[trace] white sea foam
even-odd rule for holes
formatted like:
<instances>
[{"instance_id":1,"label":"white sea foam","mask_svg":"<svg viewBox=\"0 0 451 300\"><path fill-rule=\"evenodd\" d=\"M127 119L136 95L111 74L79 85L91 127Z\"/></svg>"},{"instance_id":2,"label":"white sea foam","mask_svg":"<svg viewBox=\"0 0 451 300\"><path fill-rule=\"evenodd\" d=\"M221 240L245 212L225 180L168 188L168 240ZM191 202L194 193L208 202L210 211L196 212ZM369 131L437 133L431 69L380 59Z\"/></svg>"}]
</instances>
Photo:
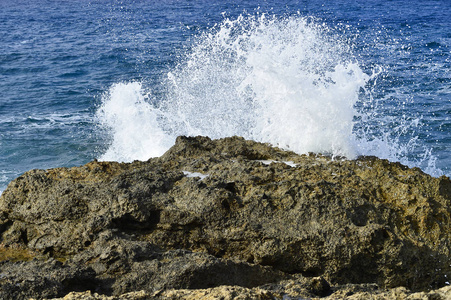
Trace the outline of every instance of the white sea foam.
<instances>
[{"instance_id":1,"label":"white sea foam","mask_svg":"<svg viewBox=\"0 0 451 300\"><path fill-rule=\"evenodd\" d=\"M372 99L364 93L367 83L377 75L364 74L346 43L324 25L313 19L300 16L282 17L259 15L255 16L241 16L234 20L227 19L194 39L193 45L184 55L177 66L172 69L162 81L163 96L159 99L152 99L151 91L145 90L141 83L136 82L115 84L103 98L103 103L97 115L101 124L111 131L111 144L107 151L100 159L121 161L142 160L161 155L171 146L178 135L203 135L216 138L236 135L271 144L300 153L313 152L352 158L362 154L374 155L395 160L402 160L404 153L415 146L415 139L400 145L398 137L382 127L378 129L380 134L374 136L364 123L374 116L369 105L361 103ZM434 167L430 155L424 158L431 163L431 171ZM404 163L410 164L405 158ZM356 107L364 108L359 111Z\"/></svg>"},{"instance_id":2,"label":"white sea foam","mask_svg":"<svg viewBox=\"0 0 451 300\"><path fill-rule=\"evenodd\" d=\"M0 182L1 186L5 186L5 188L8 183L9 179L7 175L11 175L7 173L9 173L9 172L2 170L0 170ZM0 195L2 194L4 190L2 189L0 189Z\"/></svg>"},{"instance_id":3,"label":"white sea foam","mask_svg":"<svg viewBox=\"0 0 451 300\"><path fill-rule=\"evenodd\" d=\"M172 145L174 141L163 130L159 124L158 119L161 114L161 112L150 105L146 100L146 95L143 91L140 83L134 82L132 83L121 83L114 85L104 97L103 103L97 113L98 121L105 127L109 129L112 135L112 142L106 153L99 158L103 160L128 161L139 160L145 160L155 156L159 156Z\"/></svg>"},{"instance_id":4,"label":"white sea foam","mask_svg":"<svg viewBox=\"0 0 451 300\"><path fill-rule=\"evenodd\" d=\"M199 180L202 180L208 177L210 175L201 173L198 172L195 172L183 171L184 175L189 178L199 178Z\"/></svg>"},{"instance_id":5,"label":"white sea foam","mask_svg":"<svg viewBox=\"0 0 451 300\"><path fill-rule=\"evenodd\" d=\"M291 167L295 167L298 165L296 164L292 161L283 161L267 160L257 160L257 161L262 163L266 165L270 165L272 163L283 163Z\"/></svg>"}]
</instances>

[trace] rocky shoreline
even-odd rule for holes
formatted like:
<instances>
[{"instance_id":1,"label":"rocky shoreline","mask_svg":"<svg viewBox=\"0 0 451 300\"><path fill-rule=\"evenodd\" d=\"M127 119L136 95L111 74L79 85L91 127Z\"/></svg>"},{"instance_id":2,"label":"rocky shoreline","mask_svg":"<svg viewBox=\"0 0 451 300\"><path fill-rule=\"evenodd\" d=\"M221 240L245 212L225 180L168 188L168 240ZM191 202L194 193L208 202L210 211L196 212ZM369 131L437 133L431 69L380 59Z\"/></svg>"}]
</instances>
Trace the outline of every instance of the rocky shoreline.
<instances>
[{"instance_id":1,"label":"rocky shoreline","mask_svg":"<svg viewBox=\"0 0 451 300\"><path fill-rule=\"evenodd\" d=\"M354 160L340 160L318 155L301 155L237 137L214 140L204 137L179 137L173 147L161 157L142 162L124 163L94 161L80 167L29 171L12 181L0 197L0 299L7 299L176 299L427 299L451 299L450 279L451 275L451 208L451 180L447 177L434 178L417 169L373 157L364 157Z\"/></svg>"}]
</instances>

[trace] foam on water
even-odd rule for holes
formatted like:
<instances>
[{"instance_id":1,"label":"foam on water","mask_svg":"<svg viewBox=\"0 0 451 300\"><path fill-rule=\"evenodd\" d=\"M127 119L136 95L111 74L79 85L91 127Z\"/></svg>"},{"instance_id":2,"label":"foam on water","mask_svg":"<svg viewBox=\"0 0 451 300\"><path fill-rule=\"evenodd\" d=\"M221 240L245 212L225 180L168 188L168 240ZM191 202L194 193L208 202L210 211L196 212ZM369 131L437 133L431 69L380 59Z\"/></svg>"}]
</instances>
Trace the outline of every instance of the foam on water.
<instances>
[{"instance_id":1,"label":"foam on water","mask_svg":"<svg viewBox=\"0 0 451 300\"><path fill-rule=\"evenodd\" d=\"M115 84L103 98L103 104L97 114L101 124L111 131L111 145L101 159L122 161L143 160L163 154L174 142L176 135L202 135L217 138L236 135L271 144L300 153L314 152L350 158L363 154L369 154L400 161L410 149L415 146L415 138L400 144L400 138L390 130L379 129L377 136L369 128L374 113L367 102L373 102L366 84L377 77L377 72L368 75L362 71L348 44L326 26L313 19L300 16L281 17L257 15L253 16L241 16L234 20L227 19L195 38L190 49L186 50L179 63L162 81L163 96L157 99L138 82ZM430 161L432 171L434 167L432 156L426 152L424 159ZM412 125L410 121L398 125L406 128ZM412 164L409 160L404 159L403 163Z\"/></svg>"},{"instance_id":2,"label":"foam on water","mask_svg":"<svg viewBox=\"0 0 451 300\"><path fill-rule=\"evenodd\" d=\"M101 160L131 161L136 160L147 160L148 158L161 155L165 151L173 144L173 141L160 125L158 119L162 112L154 107L146 101L148 94L144 93L141 84L137 82L131 83L121 83L114 85L104 97L104 101L97 114L100 124L110 130L112 142L106 153L102 155Z\"/></svg>"}]
</instances>

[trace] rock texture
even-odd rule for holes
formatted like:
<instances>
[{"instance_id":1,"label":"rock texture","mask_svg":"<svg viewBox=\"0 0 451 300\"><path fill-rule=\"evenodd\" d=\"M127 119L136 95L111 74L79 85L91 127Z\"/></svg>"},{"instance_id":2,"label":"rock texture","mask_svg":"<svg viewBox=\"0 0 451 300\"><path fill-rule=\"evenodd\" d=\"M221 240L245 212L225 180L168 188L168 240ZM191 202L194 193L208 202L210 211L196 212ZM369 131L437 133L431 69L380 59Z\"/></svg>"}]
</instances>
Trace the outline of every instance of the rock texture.
<instances>
[{"instance_id":1,"label":"rock texture","mask_svg":"<svg viewBox=\"0 0 451 300\"><path fill-rule=\"evenodd\" d=\"M150 294L144 291L134 292L127 293L119 296L109 296L94 294L89 291L85 292L73 292L62 298L54 298L54 300L121 300L154 299L175 300L179 299L188 300L237 299L235 300L254 299L260 300L271 299L311 299L334 300L344 299L353 300L382 300L386 299L407 300L447 300L451 298L451 287L446 287L436 290L428 292L420 292L412 293L402 287L386 290L379 290L374 286L352 285L340 287L337 291L328 296L320 298L315 297L311 298L301 291L304 289L293 283L287 287L285 294L273 293L267 290L259 288L254 288L250 289L237 286L222 286L208 289L194 290L181 289L177 290L167 290Z\"/></svg>"},{"instance_id":2,"label":"rock texture","mask_svg":"<svg viewBox=\"0 0 451 300\"><path fill-rule=\"evenodd\" d=\"M373 157L362 157L356 160L340 160L318 155L300 155L237 137L214 140L204 137L179 137L173 147L161 157L127 164L94 161L80 167L30 171L11 182L0 198L0 299L50 298L83 299L265 299L292 297L342 299L364 299L365 295L405 298L415 295L449 297L451 293L446 287L451 275L451 207L451 183L448 177L433 178L417 168L410 168Z\"/></svg>"}]
</instances>

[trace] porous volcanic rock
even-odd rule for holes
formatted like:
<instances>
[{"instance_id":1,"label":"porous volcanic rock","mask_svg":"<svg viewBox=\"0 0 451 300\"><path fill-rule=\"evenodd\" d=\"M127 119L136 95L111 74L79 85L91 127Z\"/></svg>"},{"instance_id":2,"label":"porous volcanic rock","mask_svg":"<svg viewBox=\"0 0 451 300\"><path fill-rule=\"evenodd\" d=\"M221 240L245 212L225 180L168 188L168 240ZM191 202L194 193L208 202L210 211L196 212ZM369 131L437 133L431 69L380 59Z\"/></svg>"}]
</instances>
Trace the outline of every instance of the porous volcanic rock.
<instances>
[{"instance_id":1,"label":"porous volcanic rock","mask_svg":"<svg viewBox=\"0 0 451 300\"><path fill-rule=\"evenodd\" d=\"M162 300L216 300L220 299L237 300L245 300L300 299L340 300L344 299L351 300L415 300L447 300L451 299L451 286L449 286L427 292L410 292L405 287L400 287L387 290L380 290L374 285L369 284L351 285L342 286L335 288L336 291L330 295L325 297L312 297L311 294L305 292L305 287L297 282L291 281L286 281L282 294L259 287L253 288L246 288L238 286L222 286L206 289L178 289L162 290L151 294L142 290L136 292L132 292L116 296L108 296L90 292L72 292L61 298L53 298L53 300L145 300L149 299Z\"/></svg>"},{"instance_id":2,"label":"porous volcanic rock","mask_svg":"<svg viewBox=\"0 0 451 300\"><path fill-rule=\"evenodd\" d=\"M12 181L0 197L0 299L62 297L70 292L98 293L108 297L138 293L143 297L164 299L163 295L189 295L184 289L222 293L227 285L233 295L250 292L250 298L281 297L290 296L290 286L299 292L295 297L331 297L349 284L359 286L376 285L379 292L386 288L402 287L427 294L430 290L446 286L451 275L450 237L451 183L448 177L433 178L420 170L372 157L347 160L318 155L301 155L237 137L212 140L206 137L179 137L173 147L161 157L142 162L124 163L94 161L80 167L29 171Z\"/></svg>"}]
</instances>

